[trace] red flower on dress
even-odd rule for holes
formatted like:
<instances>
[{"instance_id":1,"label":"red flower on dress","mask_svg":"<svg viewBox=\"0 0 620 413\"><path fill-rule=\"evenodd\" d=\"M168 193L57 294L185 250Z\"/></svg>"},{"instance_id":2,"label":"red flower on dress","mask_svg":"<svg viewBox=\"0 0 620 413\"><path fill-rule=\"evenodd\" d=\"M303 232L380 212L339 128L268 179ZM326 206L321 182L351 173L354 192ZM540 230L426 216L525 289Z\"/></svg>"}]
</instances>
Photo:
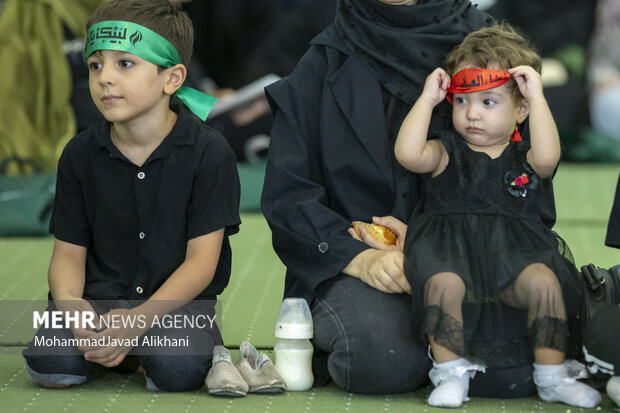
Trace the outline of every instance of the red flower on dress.
<instances>
[{"instance_id":1,"label":"red flower on dress","mask_svg":"<svg viewBox=\"0 0 620 413\"><path fill-rule=\"evenodd\" d=\"M529 183L529 179L527 175L525 173L520 176L516 177L514 181L510 184L512 185L515 185L521 187Z\"/></svg>"},{"instance_id":2,"label":"red flower on dress","mask_svg":"<svg viewBox=\"0 0 620 413\"><path fill-rule=\"evenodd\" d=\"M538 185L539 179L538 177L527 163L526 163L521 166L507 171L504 176L504 183L506 186L509 193L514 196L521 199L525 198L530 190L536 190Z\"/></svg>"}]
</instances>

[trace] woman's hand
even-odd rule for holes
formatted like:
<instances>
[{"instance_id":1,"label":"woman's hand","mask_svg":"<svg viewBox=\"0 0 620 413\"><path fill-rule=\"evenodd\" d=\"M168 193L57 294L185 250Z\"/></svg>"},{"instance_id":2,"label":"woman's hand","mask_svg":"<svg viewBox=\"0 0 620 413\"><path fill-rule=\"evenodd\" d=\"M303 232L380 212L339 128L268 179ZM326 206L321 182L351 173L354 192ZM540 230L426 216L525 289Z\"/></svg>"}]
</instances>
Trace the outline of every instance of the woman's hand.
<instances>
[{"instance_id":1,"label":"woman's hand","mask_svg":"<svg viewBox=\"0 0 620 413\"><path fill-rule=\"evenodd\" d=\"M347 266L342 272L357 278L372 287L380 291L387 293L411 293L411 288L405 276L403 268L403 252L396 250L381 250L370 248L358 254Z\"/></svg>"},{"instance_id":2,"label":"woman's hand","mask_svg":"<svg viewBox=\"0 0 620 413\"><path fill-rule=\"evenodd\" d=\"M387 216L383 217L373 217L372 219L374 224L383 226L391 230L396 236L396 245L389 245L375 239L367 230L362 227L360 229L360 235L355 229L351 228L348 229L349 234L355 239L366 244L375 249L384 250L396 250L403 251L404 241L407 229L407 225L393 216Z\"/></svg>"},{"instance_id":3,"label":"woman's hand","mask_svg":"<svg viewBox=\"0 0 620 413\"><path fill-rule=\"evenodd\" d=\"M344 268L344 273L358 278L367 284L383 292L390 293L411 293L411 289L408 281L405 276L403 266L403 248L407 227L403 222L392 216L373 217L373 223L387 227L397 235L396 245L389 245L377 240L364 229L360 229L360 235L351 227L348 233L354 238L369 245L371 248L361 252Z\"/></svg>"}]
</instances>

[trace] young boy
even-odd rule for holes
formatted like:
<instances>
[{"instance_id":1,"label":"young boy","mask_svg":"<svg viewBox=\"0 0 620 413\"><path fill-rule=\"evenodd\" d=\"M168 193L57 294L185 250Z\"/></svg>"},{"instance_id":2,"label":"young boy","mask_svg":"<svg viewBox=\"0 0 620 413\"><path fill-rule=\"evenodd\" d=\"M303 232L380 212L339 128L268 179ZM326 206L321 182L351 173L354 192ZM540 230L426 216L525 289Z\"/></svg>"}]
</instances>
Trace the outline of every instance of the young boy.
<instances>
[{"instance_id":1,"label":"young boy","mask_svg":"<svg viewBox=\"0 0 620 413\"><path fill-rule=\"evenodd\" d=\"M215 317L214 301L227 285L231 269L231 252L228 237L237 232L240 221L238 210L240 189L234 155L222 135L202 123L190 110L205 120L214 99L197 91L182 87L192 51L193 29L189 17L168 0L115 0L101 4L89 20L85 54L90 72L91 98L108 121L79 134L67 144L58 164L56 196L50 226L55 239L48 277L51 299L48 311L60 310L65 314L63 328L44 323L24 353L30 375L45 387L64 387L85 382L98 366L117 367L132 349L145 373L149 391L189 391L201 386L211 365L212 349L222 341L217 325L211 322ZM62 347L68 343L76 343L69 349Z\"/></svg>"}]
</instances>

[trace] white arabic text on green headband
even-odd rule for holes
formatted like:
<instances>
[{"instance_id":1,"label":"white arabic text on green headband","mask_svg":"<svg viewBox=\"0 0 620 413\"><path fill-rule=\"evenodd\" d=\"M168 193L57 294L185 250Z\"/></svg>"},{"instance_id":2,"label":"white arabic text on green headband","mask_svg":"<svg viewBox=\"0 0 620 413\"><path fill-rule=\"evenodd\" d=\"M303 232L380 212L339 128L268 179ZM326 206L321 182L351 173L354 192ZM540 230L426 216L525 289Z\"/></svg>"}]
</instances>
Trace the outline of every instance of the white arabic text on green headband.
<instances>
[{"instance_id":1,"label":"white arabic text on green headband","mask_svg":"<svg viewBox=\"0 0 620 413\"><path fill-rule=\"evenodd\" d=\"M127 52L135 55L153 64L166 68L182 63L178 53L174 46L164 38L150 29L135 23L123 21L103 21L91 26L88 30L85 47L85 57L87 58L94 52L98 50L111 50ZM204 121L217 99L192 88L181 86L175 94L195 114Z\"/></svg>"}]
</instances>

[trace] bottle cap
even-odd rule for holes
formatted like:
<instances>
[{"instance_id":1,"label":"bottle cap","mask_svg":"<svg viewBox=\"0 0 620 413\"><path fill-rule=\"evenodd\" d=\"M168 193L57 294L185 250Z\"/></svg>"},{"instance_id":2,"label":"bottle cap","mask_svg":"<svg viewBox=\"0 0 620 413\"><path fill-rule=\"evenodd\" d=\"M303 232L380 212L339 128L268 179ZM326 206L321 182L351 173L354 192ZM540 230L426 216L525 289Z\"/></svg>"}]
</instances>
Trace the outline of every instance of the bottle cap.
<instances>
[{"instance_id":1,"label":"bottle cap","mask_svg":"<svg viewBox=\"0 0 620 413\"><path fill-rule=\"evenodd\" d=\"M313 337L313 323L311 313L308 305L305 299L301 298L288 298L283 301L276 323L275 334L276 338L293 339L308 339Z\"/></svg>"}]
</instances>

